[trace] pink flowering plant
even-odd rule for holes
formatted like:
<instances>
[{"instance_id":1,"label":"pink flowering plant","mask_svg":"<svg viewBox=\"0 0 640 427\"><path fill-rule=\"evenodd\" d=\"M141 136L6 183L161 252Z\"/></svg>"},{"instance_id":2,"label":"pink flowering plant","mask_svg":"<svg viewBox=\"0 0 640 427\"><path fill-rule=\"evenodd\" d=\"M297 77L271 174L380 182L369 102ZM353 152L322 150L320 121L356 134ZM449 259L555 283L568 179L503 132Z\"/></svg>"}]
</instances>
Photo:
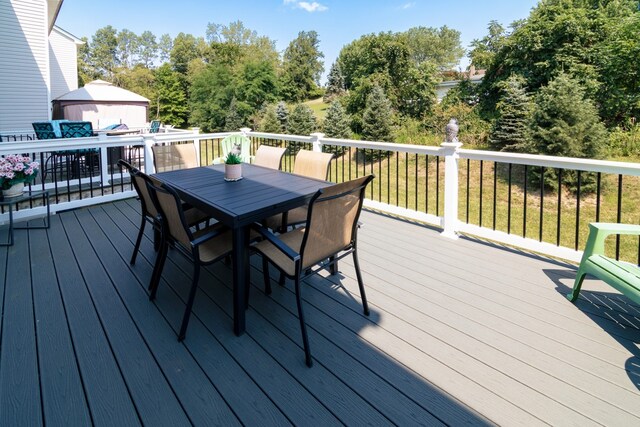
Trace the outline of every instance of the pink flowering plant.
<instances>
[{"instance_id":1,"label":"pink flowering plant","mask_svg":"<svg viewBox=\"0 0 640 427\"><path fill-rule=\"evenodd\" d=\"M31 183L36 178L39 168L39 163L31 160L31 158L27 156L17 155L8 155L4 157L0 157L0 188L5 190L10 188L12 185L20 183Z\"/></svg>"}]
</instances>

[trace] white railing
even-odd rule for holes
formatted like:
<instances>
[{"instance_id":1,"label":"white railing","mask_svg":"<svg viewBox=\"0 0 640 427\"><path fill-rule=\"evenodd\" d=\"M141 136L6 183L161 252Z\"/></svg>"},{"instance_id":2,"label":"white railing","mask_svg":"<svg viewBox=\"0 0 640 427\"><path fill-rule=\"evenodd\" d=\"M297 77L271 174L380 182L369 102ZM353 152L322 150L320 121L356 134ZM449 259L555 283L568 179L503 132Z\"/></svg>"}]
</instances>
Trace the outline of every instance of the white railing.
<instances>
[{"instance_id":1,"label":"white railing","mask_svg":"<svg viewBox=\"0 0 640 427\"><path fill-rule=\"evenodd\" d=\"M456 238L459 233L466 233L533 251L574 261L580 260L581 252L572 248L506 232L490 227L472 224L460 220L458 210L461 204L460 194L462 187L460 160L477 161L558 169L573 170L636 177L640 176L640 164L582 159L517 154L463 149L460 143L444 143L439 147L327 138L318 133L307 136L262 133L243 128L242 132L254 141L254 148L261 143L289 144L299 143L319 152L324 146L345 147L346 153L334 161L335 170L330 177L335 181L355 172L379 174L379 184L372 183L371 196L365 202L367 207L422 221L442 228L444 237ZM48 189L53 192L63 187L67 192L74 188L96 183L100 192L72 200L54 201L50 207L53 212L135 196L126 174L119 170L114 171L107 157L107 149L117 147L130 150L134 147L142 147L138 166L148 173L154 173L152 146L156 144L166 144L191 141L199 148L200 164L206 164L220 153L218 142L229 132L202 134L196 130L126 136L105 136L86 138L6 142L0 143L0 155L23 153L40 154L60 150L99 149L100 169L95 176L37 183L32 189ZM35 217L44 214L44 207L21 208L15 215L16 220ZM410 174L399 171L401 167L409 168L410 163L415 169L416 188L401 195L409 186ZM439 168L443 159L444 170L435 174L436 192L429 189L429 167ZM357 160L360 153L387 153L383 160ZM428 191L435 195L435 214L429 211L430 202ZM424 199L424 209L418 207L419 192L424 192L428 192ZM413 193L416 201L413 209L408 206L409 192ZM390 199L392 194L396 204L384 202L383 193ZM0 215L0 223L9 219L6 213ZM390 191L381 188L383 181ZM417 183L420 177L426 185ZM405 199L405 207L398 202ZM391 162L390 157L395 159L395 167ZM393 181L397 190L390 188ZM442 203L437 199L442 192ZM394 168L396 176L389 175ZM540 200L541 215L544 209ZM424 167L418 164L424 160Z\"/></svg>"}]
</instances>

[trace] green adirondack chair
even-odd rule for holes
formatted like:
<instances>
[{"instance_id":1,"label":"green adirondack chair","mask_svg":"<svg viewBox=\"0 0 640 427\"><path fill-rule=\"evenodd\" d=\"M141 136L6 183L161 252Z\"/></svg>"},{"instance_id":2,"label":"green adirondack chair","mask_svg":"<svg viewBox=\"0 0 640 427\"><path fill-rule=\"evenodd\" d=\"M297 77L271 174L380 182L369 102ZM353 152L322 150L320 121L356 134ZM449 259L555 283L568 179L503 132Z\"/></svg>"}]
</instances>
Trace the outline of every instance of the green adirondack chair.
<instances>
[{"instance_id":1,"label":"green adirondack chair","mask_svg":"<svg viewBox=\"0 0 640 427\"><path fill-rule=\"evenodd\" d=\"M221 143L222 156L213 160L213 164L223 164L228 154L232 151L240 155L244 163L251 163L250 147L251 141L243 135L239 134L233 134L224 138Z\"/></svg>"},{"instance_id":2,"label":"green adirondack chair","mask_svg":"<svg viewBox=\"0 0 640 427\"><path fill-rule=\"evenodd\" d=\"M589 236L577 274L572 292L566 296L573 303L578 297L585 274L590 274L602 280L625 295L636 303L640 304L640 267L626 262L616 260L605 256L604 245L606 237L613 235L640 235L640 225L611 223L591 223Z\"/></svg>"}]
</instances>

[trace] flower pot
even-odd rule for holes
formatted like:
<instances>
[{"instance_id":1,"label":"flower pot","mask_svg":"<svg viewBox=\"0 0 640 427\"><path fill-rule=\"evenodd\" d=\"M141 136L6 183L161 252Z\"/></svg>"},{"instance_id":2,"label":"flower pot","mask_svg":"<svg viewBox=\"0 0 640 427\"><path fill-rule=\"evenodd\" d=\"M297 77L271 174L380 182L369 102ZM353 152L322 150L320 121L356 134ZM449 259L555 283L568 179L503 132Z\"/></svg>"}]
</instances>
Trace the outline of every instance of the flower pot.
<instances>
[{"instance_id":1,"label":"flower pot","mask_svg":"<svg viewBox=\"0 0 640 427\"><path fill-rule=\"evenodd\" d=\"M242 178L242 165L240 164L225 164L225 180L232 181L236 181Z\"/></svg>"},{"instance_id":2,"label":"flower pot","mask_svg":"<svg viewBox=\"0 0 640 427\"><path fill-rule=\"evenodd\" d=\"M21 196L23 194L24 186L24 182L20 182L20 183L13 184L9 189L2 190L2 194L4 198L9 198Z\"/></svg>"}]
</instances>

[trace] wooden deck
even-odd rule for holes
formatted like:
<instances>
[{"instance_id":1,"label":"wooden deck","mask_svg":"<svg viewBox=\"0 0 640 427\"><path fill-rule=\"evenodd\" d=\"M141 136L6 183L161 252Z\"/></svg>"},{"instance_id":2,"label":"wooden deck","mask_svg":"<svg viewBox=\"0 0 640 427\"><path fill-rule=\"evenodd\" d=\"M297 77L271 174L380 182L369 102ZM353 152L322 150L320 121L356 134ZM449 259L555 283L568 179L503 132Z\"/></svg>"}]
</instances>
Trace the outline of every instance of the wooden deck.
<instances>
[{"instance_id":1,"label":"wooden deck","mask_svg":"<svg viewBox=\"0 0 640 427\"><path fill-rule=\"evenodd\" d=\"M504 425L640 425L640 309L599 281L588 281L576 306L564 299L575 272L570 266L468 239L447 240L430 228L366 211L359 237L360 258L372 316L363 317L351 259L342 261L339 276L309 278L303 293L315 366L305 367L292 289L275 285L271 297L264 296L259 261L255 258L246 333L239 338L232 334L230 269L221 262L203 274L186 340L178 344L176 336L193 267L172 250L155 303L148 300L146 290L154 255L149 234L143 242L141 255L133 268L128 263L139 221L138 204L134 199L54 215L51 230L16 231L16 245L0 249L1 305L0 380L0 425L168 425L417 425L499 424Z\"/></svg>"}]
</instances>

